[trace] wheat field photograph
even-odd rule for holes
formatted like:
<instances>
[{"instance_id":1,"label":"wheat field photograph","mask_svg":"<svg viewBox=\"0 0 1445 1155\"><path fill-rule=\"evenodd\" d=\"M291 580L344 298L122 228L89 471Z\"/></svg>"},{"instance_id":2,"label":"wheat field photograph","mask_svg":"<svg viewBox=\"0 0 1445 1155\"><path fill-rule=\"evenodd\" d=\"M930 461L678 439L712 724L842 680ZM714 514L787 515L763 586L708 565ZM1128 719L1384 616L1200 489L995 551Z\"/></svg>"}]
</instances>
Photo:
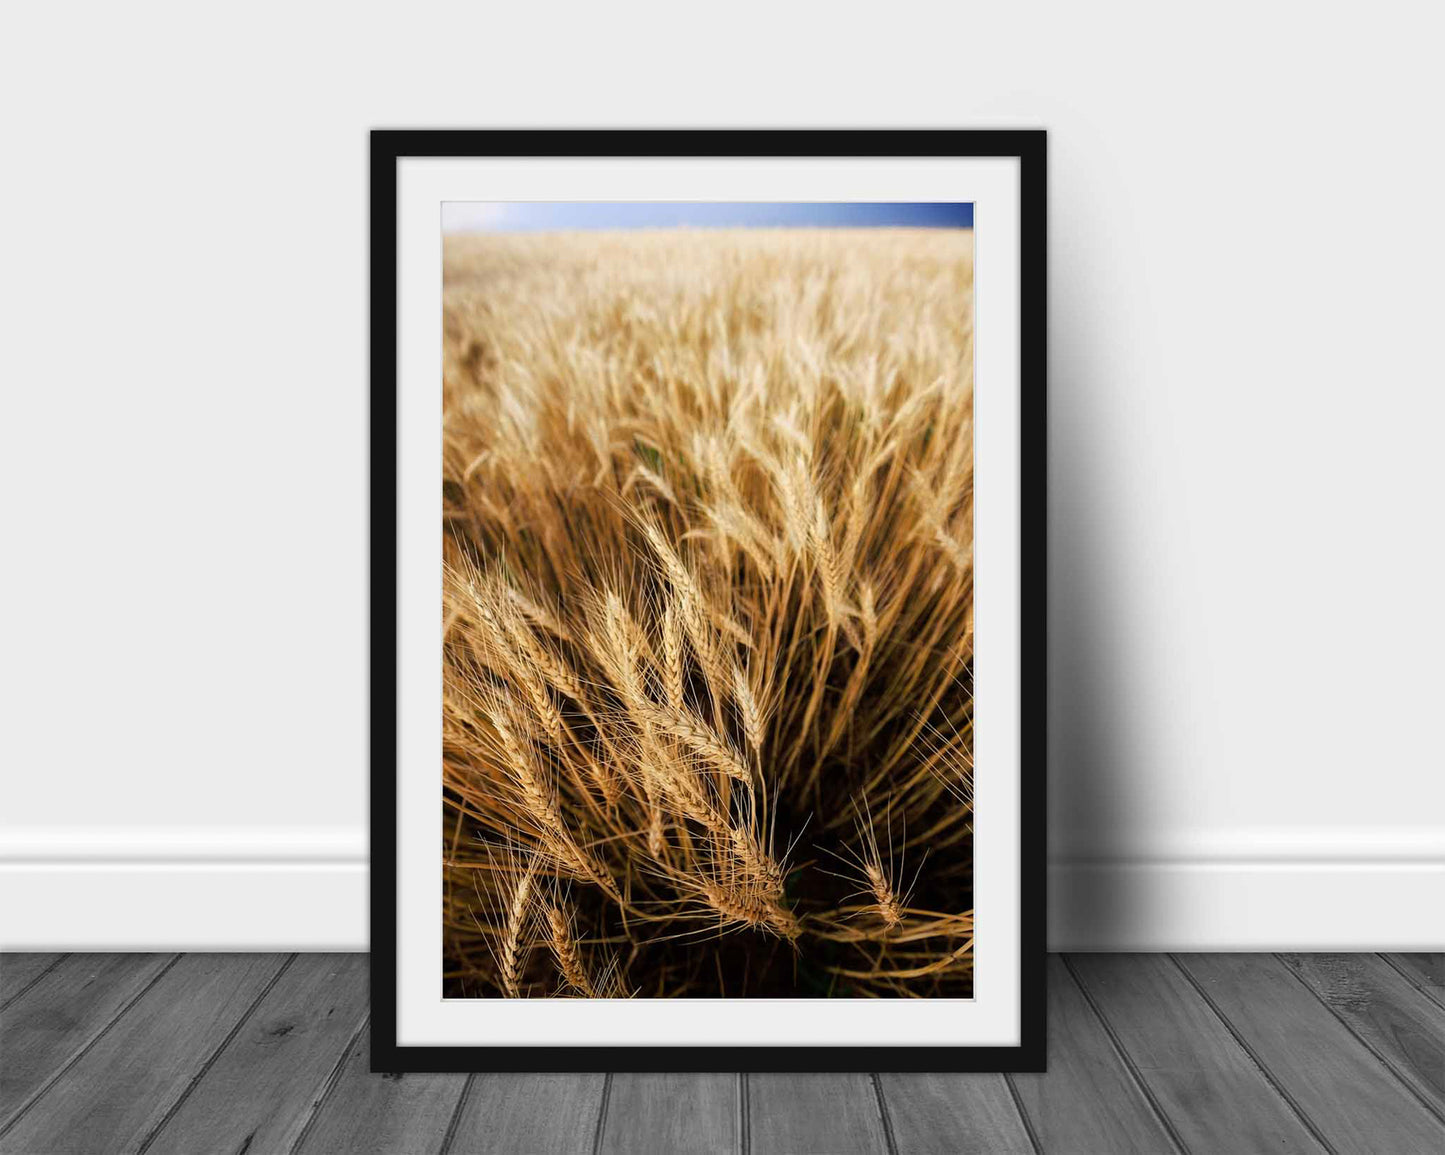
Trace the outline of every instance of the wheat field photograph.
<instances>
[{"instance_id":1,"label":"wheat field photograph","mask_svg":"<svg viewBox=\"0 0 1445 1155\"><path fill-rule=\"evenodd\" d=\"M443 994L448 998L971 998L973 994L973 234L971 205L493 205L449 203L443 216L442 733Z\"/></svg>"}]
</instances>

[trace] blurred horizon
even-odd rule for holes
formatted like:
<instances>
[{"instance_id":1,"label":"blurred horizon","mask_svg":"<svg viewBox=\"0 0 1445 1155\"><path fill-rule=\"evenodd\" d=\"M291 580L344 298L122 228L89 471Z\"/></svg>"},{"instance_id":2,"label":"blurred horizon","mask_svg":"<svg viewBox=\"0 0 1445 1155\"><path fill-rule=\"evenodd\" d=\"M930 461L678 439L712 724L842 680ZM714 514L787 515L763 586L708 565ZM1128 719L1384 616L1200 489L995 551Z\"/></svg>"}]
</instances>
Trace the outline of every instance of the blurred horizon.
<instances>
[{"instance_id":1,"label":"blurred horizon","mask_svg":"<svg viewBox=\"0 0 1445 1155\"><path fill-rule=\"evenodd\" d=\"M892 227L962 229L973 227L973 203L966 202L480 202L443 202L442 229L443 233L581 231L674 228L883 228Z\"/></svg>"}]
</instances>

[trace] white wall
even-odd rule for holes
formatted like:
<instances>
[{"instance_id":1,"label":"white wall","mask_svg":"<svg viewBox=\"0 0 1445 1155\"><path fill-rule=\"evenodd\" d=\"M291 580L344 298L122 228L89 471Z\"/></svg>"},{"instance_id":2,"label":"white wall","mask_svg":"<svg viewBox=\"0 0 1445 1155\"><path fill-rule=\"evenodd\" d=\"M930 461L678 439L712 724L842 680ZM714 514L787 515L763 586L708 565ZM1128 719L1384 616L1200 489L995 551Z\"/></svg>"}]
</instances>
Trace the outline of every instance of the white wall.
<instances>
[{"instance_id":1,"label":"white wall","mask_svg":"<svg viewBox=\"0 0 1445 1155\"><path fill-rule=\"evenodd\" d=\"M5 505L0 940L11 945L365 945L367 130L374 126L1045 126L1051 131L1051 594L1053 939L1056 946L1407 946L1445 943L1445 663L1441 317L1445 310L1440 5L1094 4L807 8L774 4L543 11L522 5L245 5L225 9L146 4L17 7L0 50L3 139L0 480Z\"/></svg>"}]
</instances>

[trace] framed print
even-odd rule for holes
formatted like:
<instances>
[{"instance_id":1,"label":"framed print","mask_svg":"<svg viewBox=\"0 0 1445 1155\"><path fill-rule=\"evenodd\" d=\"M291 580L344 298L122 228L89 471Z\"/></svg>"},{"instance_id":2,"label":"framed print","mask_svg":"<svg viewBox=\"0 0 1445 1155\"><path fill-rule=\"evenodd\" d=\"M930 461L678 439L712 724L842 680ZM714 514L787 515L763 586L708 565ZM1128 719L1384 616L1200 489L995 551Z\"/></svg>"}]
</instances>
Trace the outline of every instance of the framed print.
<instances>
[{"instance_id":1,"label":"framed print","mask_svg":"<svg viewBox=\"0 0 1445 1155\"><path fill-rule=\"evenodd\" d=\"M373 1070L1040 1070L1044 1059L1045 145L1043 132L378 131L371 138Z\"/></svg>"}]
</instances>

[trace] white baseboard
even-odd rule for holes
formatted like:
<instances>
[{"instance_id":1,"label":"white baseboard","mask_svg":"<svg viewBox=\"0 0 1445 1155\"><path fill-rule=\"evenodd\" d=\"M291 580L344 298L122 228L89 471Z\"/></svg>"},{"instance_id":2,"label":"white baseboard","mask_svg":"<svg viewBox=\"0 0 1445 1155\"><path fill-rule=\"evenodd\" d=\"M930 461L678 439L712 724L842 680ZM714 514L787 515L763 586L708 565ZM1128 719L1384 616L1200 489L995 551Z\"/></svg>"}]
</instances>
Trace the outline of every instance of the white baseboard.
<instances>
[{"instance_id":1,"label":"white baseboard","mask_svg":"<svg viewBox=\"0 0 1445 1155\"><path fill-rule=\"evenodd\" d=\"M369 945L367 852L364 831L284 829L271 830L107 831L52 830L0 835L0 950L367 950ZM1049 947L1056 950L1352 950L1445 948L1445 857L1433 854L1433 845L1411 845L1404 856L1397 842L1390 857L1360 854L1345 860L1301 859L1296 845L1250 859L1220 857L1055 861L1049 867Z\"/></svg>"},{"instance_id":2,"label":"white baseboard","mask_svg":"<svg viewBox=\"0 0 1445 1155\"><path fill-rule=\"evenodd\" d=\"M55 828L0 832L0 950L234 950L363 951L369 947L367 834L358 828Z\"/></svg>"},{"instance_id":3,"label":"white baseboard","mask_svg":"<svg viewBox=\"0 0 1445 1155\"><path fill-rule=\"evenodd\" d=\"M1051 950L1099 951L1333 951L1442 949L1445 945L1445 860L1389 861L1316 861L1269 858L1255 861L1135 861L1055 862L1049 868L1049 946Z\"/></svg>"},{"instance_id":4,"label":"white baseboard","mask_svg":"<svg viewBox=\"0 0 1445 1155\"><path fill-rule=\"evenodd\" d=\"M359 951L368 949L368 870L363 863L250 863L170 862L160 863L0 864L0 949L22 951L284 950L291 951Z\"/></svg>"}]
</instances>

